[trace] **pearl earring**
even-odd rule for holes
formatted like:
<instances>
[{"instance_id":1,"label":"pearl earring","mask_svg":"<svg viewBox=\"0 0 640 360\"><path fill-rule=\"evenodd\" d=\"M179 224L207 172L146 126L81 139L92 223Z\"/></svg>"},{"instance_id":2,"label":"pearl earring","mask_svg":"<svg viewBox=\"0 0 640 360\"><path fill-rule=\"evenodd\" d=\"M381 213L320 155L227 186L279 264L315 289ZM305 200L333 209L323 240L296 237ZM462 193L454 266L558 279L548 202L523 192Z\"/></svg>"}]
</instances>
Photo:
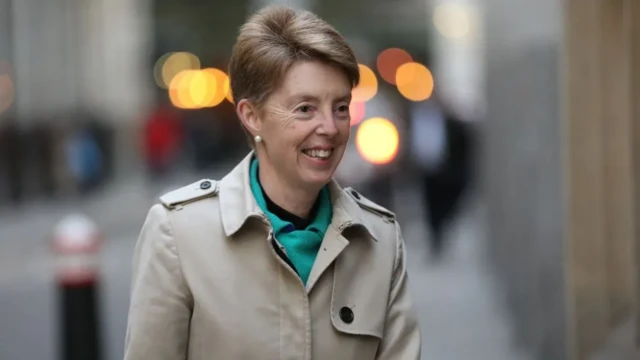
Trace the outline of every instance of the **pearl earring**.
<instances>
[{"instance_id":1,"label":"pearl earring","mask_svg":"<svg viewBox=\"0 0 640 360\"><path fill-rule=\"evenodd\" d=\"M254 138L254 140L257 144L258 143L262 142L262 137L260 135L256 135Z\"/></svg>"}]
</instances>

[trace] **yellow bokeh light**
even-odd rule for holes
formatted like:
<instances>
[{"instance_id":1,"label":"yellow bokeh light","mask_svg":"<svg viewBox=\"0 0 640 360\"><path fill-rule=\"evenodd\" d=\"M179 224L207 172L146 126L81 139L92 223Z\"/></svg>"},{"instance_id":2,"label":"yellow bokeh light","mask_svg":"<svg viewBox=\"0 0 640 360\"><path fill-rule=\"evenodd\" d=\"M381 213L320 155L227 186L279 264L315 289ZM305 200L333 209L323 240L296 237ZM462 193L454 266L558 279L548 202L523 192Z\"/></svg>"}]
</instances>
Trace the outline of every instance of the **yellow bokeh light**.
<instances>
[{"instance_id":1,"label":"yellow bokeh light","mask_svg":"<svg viewBox=\"0 0 640 360\"><path fill-rule=\"evenodd\" d=\"M215 68L209 68L202 70L211 75L215 80L215 86L209 90L214 93L210 102L205 106L210 107L214 107L220 104L225 98L227 94L225 88L226 86L228 90L228 76L222 70Z\"/></svg>"},{"instance_id":2,"label":"yellow bokeh light","mask_svg":"<svg viewBox=\"0 0 640 360\"><path fill-rule=\"evenodd\" d=\"M396 73L396 84L399 91L406 99L413 101L422 101L427 99L432 95L434 86L434 80L431 72L422 64L414 62L410 62L399 67Z\"/></svg>"},{"instance_id":3,"label":"yellow bokeh light","mask_svg":"<svg viewBox=\"0 0 640 360\"><path fill-rule=\"evenodd\" d=\"M468 35L471 29L471 15L469 9L459 4L449 3L445 4L441 4L436 7L433 17L434 24L439 33L448 38L457 39L461 39Z\"/></svg>"},{"instance_id":4,"label":"yellow bokeh light","mask_svg":"<svg viewBox=\"0 0 640 360\"><path fill-rule=\"evenodd\" d=\"M365 120L358 128L356 136L356 146L361 156L367 161L371 163L380 165L389 163L394 160L397 155L399 148L399 135L398 131L393 123L385 118L376 117Z\"/></svg>"},{"instance_id":5,"label":"yellow bokeh light","mask_svg":"<svg viewBox=\"0 0 640 360\"><path fill-rule=\"evenodd\" d=\"M169 97L173 105L179 108L188 109L193 108L194 104L190 100L188 92L189 83L192 76L194 72L193 70L185 70L175 75L170 83L169 88Z\"/></svg>"},{"instance_id":6,"label":"yellow bokeh light","mask_svg":"<svg viewBox=\"0 0 640 360\"><path fill-rule=\"evenodd\" d=\"M13 81L9 75L0 74L0 113L2 113L8 109L12 104L15 98L15 93Z\"/></svg>"},{"instance_id":7,"label":"yellow bokeh light","mask_svg":"<svg viewBox=\"0 0 640 360\"><path fill-rule=\"evenodd\" d=\"M189 80L188 87L188 96L195 109L196 108L210 107L215 98L215 95L217 86L215 77L211 72L205 71L196 71Z\"/></svg>"},{"instance_id":8,"label":"yellow bokeh light","mask_svg":"<svg viewBox=\"0 0 640 360\"><path fill-rule=\"evenodd\" d=\"M185 70L177 74L173 79L169 87L169 97L173 105L179 108L186 109L196 109L212 107L216 106L224 100L225 96L223 89L226 76L222 71L212 68L201 70Z\"/></svg>"},{"instance_id":9,"label":"yellow bokeh light","mask_svg":"<svg viewBox=\"0 0 640 360\"><path fill-rule=\"evenodd\" d=\"M230 103L234 104L233 99L233 94L231 91L231 80L227 75L227 77L224 82L224 86L222 88L224 92L224 95Z\"/></svg>"},{"instance_id":10,"label":"yellow bokeh light","mask_svg":"<svg viewBox=\"0 0 640 360\"><path fill-rule=\"evenodd\" d=\"M393 85L396 85L395 76L398 68L405 63L412 62L413 60L412 56L404 50L399 48L389 48L379 53L376 64L377 69L381 77L387 82Z\"/></svg>"},{"instance_id":11,"label":"yellow bokeh light","mask_svg":"<svg viewBox=\"0 0 640 360\"><path fill-rule=\"evenodd\" d=\"M365 65L359 64L360 79L360 83L357 87L353 89L352 94L352 101L360 102L364 102L368 101L373 98L376 94L378 89L378 81L374 72L370 68Z\"/></svg>"},{"instance_id":12,"label":"yellow bokeh light","mask_svg":"<svg viewBox=\"0 0 640 360\"><path fill-rule=\"evenodd\" d=\"M193 54L186 52L177 52L166 54L159 58L154 67L154 77L159 87L168 88L177 74L186 70L199 70L201 65L198 57Z\"/></svg>"}]
</instances>

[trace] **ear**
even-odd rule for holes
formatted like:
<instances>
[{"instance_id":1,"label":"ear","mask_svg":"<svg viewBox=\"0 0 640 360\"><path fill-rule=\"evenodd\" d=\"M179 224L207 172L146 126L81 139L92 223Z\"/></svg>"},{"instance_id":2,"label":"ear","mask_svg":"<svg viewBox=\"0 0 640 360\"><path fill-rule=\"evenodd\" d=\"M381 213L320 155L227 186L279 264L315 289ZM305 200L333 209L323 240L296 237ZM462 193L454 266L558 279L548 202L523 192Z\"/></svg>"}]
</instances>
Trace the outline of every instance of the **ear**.
<instances>
[{"instance_id":1,"label":"ear","mask_svg":"<svg viewBox=\"0 0 640 360\"><path fill-rule=\"evenodd\" d=\"M251 102L246 99L240 100L237 105L236 110L238 116L243 125L251 134L253 136L260 134L262 122L260 118L259 113L256 107Z\"/></svg>"}]
</instances>

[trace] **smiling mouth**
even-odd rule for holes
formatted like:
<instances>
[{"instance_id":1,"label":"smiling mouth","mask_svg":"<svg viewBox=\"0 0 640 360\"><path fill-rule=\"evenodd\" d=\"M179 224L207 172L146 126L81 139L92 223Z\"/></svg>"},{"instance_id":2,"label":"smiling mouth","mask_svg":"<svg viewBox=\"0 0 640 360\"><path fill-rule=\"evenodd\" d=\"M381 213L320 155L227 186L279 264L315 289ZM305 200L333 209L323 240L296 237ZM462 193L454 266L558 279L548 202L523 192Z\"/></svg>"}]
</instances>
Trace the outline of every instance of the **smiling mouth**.
<instances>
[{"instance_id":1,"label":"smiling mouth","mask_svg":"<svg viewBox=\"0 0 640 360\"><path fill-rule=\"evenodd\" d=\"M331 155L333 151L333 149L329 150L307 149L306 150L302 150L302 152L306 155L310 157L319 159L324 160L328 159Z\"/></svg>"}]
</instances>

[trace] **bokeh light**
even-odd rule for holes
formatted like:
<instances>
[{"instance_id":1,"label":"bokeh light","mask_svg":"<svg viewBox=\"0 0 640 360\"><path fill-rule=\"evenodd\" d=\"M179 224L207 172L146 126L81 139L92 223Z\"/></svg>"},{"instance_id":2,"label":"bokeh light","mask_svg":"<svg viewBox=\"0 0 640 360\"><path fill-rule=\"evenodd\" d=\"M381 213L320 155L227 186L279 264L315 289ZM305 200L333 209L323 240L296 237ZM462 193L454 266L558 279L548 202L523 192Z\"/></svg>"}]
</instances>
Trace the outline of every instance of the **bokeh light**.
<instances>
[{"instance_id":1,"label":"bokeh light","mask_svg":"<svg viewBox=\"0 0 640 360\"><path fill-rule=\"evenodd\" d=\"M471 15L468 8L460 4L450 3L438 5L434 11L433 20L435 26L438 32L444 37L454 39L461 39L469 34L471 27Z\"/></svg>"},{"instance_id":2,"label":"bokeh light","mask_svg":"<svg viewBox=\"0 0 640 360\"><path fill-rule=\"evenodd\" d=\"M169 97L173 105L179 108L186 109L197 109L205 107L211 107L215 100L218 86L216 77L211 71L199 70L186 70L177 74L173 79L169 87Z\"/></svg>"},{"instance_id":3,"label":"bokeh light","mask_svg":"<svg viewBox=\"0 0 640 360\"><path fill-rule=\"evenodd\" d=\"M396 86L396 73L398 68L402 65L413 61L412 56L405 50L398 48L389 48L379 54L376 63L377 69L382 79L391 84Z\"/></svg>"},{"instance_id":4,"label":"bokeh light","mask_svg":"<svg viewBox=\"0 0 640 360\"><path fill-rule=\"evenodd\" d=\"M208 107L214 100L217 87L215 75L208 71L195 71L189 80L187 90L188 88L188 95L194 108Z\"/></svg>"},{"instance_id":5,"label":"bokeh light","mask_svg":"<svg viewBox=\"0 0 640 360\"><path fill-rule=\"evenodd\" d=\"M11 65L7 60L0 59L0 114L4 112L11 107L15 99L15 91L14 84L13 80L11 76Z\"/></svg>"},{"instance_id":6,"label":"bokeh light","mask_svg":"<svg viewBox=\"0 0 640 360\"><path fill-rule=\"evenodd\" d=\"M356 136L356 146L361 156L370 163L380 165L387 164L394 160L398 152L399 146L399 134L394 124L389 120L380 117L376 117L365 120L358 128Z\"/></svg>"},{"instance_id":7,"label":"bokeh light","mask_svg":"<svg viewBox=\"0 0 640 360\"><path fill-rule=\"evenodd\" d=\"M226 98L231 101L229 91L229 78L225 72L216 68L206 68L202 70L184 70L178 73L172 80L169 87L169 97L173 105L179 108L186 109L192 109L209 108L217 106Z\"/></svg>"},{"instance_id":8,"label":"bokeh light","mask_svg":"<svg viewBox=\"0 0 640 360\"><path fill-rule=\"evenodd\" d=\"M169 86L169 98L173 105L179 108L188 109L193 107L193 104L191 104L187 89L188 89L190 78L194 71L192 70L187 70L180 72L174 76Z\"/></svg>"},{"instance_id":9,"label":"bokeh light","mask_svg":"<svg viewBox=\"0 0 640 360\"><path fill-rule=\"evenodd\" d=\"M434 80L432 74L427 67L419 63L414 62L410 62L399 67L396 73L396 84L399 91L406 99L413 101L422 101L427 99L432 95L434 87Z\"/></svg>"},{"instance_id":10,"label":"bokeh light","mask_svg":"<svg viewBox=\"0 0 640 360\"><path fill-rule=\"evenodd\" d=\"M154 78L158 86L165 89L169 88L175 76L179 73L186 70L199 70L201 65L198 57L193 54L186 52L172 52L174 53L169 53L162 56L156 61L154 68Z\"/></svg>"},{"instance_id":11,"label":"bokeh light","mask_svg":"<svg viewBox=\"0 0 640 360\"><path fill-rule=\"evenodd\" d=\"M202 70L215 78L215 83L209 85L215 86L208 91L213 92L213 96L210 101L204 106L209 107L214 107L220 104L225 98L227 94L228 90L228 77L226 73L219 69L215 68L207 68Z\"/></svg>"},{"instance_id":12,"label":"bokeh light","mask_svg":"<svg viewBox=\"0 0 640 360\"><path fill-rule=\"evenodd\" d=\"M226 100L233 104L234 104L234 101L232 93L230 86L230 80L229 76L227 76L223 84L223 90L225 94Z\"/></svg>"},{"instance_id":13,"label":"bokeh light","mask_svg":"<svg viewBox=\"0 0 640 360\"><path fill-rule=\"evenodd\" d=\"M12 104L15 98L15 94L13 81L11 77L7 74L0 74L0 114L6 111Z\"/></svg>"},{"instance_id":14,"label":"bokeh light","mask_svg":"<svg viewBox=\"0 0 640 360\"><path fill-rule=\"evenodd\" d=\"M350 118L350 125L352 126L356 125L361 122L365 115L365 103L361 102L351 101L349 108Z\"/></svg>"},{"instance_id":15,"label":"bokeh light","mask_svg":"<svg viewBox=\"0 0 640 360\"><path fill-rule=\"evenodd\" d=\"M360 82L358 86L352 90L352 101L360 102L364 102L368 101L373 98L376 94L378 89L378 81L375 74L372 69L365 65L359 64L360 76Z\"/></svg>"}]
</instances>

